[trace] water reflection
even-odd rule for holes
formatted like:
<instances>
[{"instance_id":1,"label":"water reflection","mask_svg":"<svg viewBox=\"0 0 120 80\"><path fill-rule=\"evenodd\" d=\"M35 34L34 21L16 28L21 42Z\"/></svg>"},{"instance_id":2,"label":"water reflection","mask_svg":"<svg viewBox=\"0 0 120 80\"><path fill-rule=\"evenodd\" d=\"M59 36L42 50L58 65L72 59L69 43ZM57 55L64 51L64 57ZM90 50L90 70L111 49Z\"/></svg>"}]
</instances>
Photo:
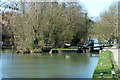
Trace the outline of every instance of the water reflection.
<instances>
[{"instance_id":1,"label":"water reflection","mask_svg":"<svg viewBox=\"0 0 120 80\"><path fill-rule=\"evenodd\" d=\"M74 53L68 54L64 53L58 54L53 54L52 56L47 54L43 55L45 54L39 55L41 54L33 54L27 55L23 54L19 54L3 53L2 58L2 69L3 77L6 78L91 78L94 70L97 64L97 62L99 58L98 56L92 57L91 57L87 54L80 54Z\"/></svg>"},{"instance_id":2,"label":"water reflection","mask_svg":"<svg viewBox=\"0 0 120 80\"><path fill-rule=\"evenodd\" d=\"M66 59L70 59L70 56L68 55L65 56Z\"/></svg>"}]
</instances>

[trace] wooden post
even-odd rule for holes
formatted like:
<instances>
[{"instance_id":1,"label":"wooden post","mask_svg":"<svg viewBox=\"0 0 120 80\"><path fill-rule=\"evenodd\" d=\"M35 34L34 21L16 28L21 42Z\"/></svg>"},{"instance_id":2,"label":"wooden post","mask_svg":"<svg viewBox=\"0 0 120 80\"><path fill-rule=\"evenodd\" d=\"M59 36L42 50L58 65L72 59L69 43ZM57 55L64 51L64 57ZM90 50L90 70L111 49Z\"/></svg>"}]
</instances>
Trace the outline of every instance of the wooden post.
<instances>
[{"instance_id":1,"label":"wooden post","mask_svg":"<svg viewBox=\"0 0 120 80\"><path fill-rule=\"evenodd\" d=\"M114 68L114 65L112 61L112 68Z\"/></svg>"},{"instance_id":2,"label":"wooden post","mask_svg":"<svg viewBox=\"0 0 120 80\"><path fill-rule=\"evenodd\" d=\"M93 47L91 45L89 48L90 53L91 52L93 52Z\"/></svg>"},{"instance_id":3,"label":"wooden post","mask_svg":"<svg viewBox=\"0 0 120 80\"><path fill-rule=\"evenodd\" d=\"M84 52L86 53L86 48L84 48Z\"/></svg>"},{"instance_id":4,"label":"wooden post","mask_svg":"<svg viewBox=\"0 0 120 80\"><path fill-rule=\"evenodd\" d=\"M14 53L14 46L12 44L12 53Z\"/></svg>"},{"instance_id":5,"label":"wooden post","mask_svg":"<svg viewBox=\"0 0 120 80\"><path fill-rule=\"evenodd\" d=\"M90 53L91 58L92 57L92 53Z\"/></svg>"}]
</instances>

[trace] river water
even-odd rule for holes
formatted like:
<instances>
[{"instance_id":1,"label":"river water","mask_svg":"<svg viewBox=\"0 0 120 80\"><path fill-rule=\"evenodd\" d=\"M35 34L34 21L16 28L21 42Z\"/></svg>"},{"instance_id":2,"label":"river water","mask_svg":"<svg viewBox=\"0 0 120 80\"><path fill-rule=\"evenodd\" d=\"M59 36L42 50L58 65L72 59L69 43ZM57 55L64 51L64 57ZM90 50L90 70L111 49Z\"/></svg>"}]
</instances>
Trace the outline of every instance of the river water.
<instances>
[{"instance_id":1,"label":"river water","mask_svg":"<svg viewBox=\"0 0 120 80\"><path fill-rule=\"evenodd\" d=\"M2 52L1 59L2 57L2 77L5 78L92 78L93 73L95 68L96 68L99 57L98 54L90 56L88 53L82 53L84 54L76 53L64 53L51 55L43 54L14 54L7 52Z\"/></svg>"}]
</instances>

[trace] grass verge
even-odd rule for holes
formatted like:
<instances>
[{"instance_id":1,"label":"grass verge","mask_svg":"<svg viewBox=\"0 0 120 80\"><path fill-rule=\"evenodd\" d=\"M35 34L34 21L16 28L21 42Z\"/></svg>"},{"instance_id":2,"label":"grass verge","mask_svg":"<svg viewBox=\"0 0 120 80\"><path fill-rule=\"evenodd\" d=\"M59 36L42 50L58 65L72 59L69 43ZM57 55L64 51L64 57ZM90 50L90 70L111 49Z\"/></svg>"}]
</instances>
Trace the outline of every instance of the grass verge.
<instances>
[{"instance_id":1,"label":"grass verge","mask_svg":"<svg viewBox=\"0 0 120 80\"><path fill-rule=\"evenodd\" d=\"M115 71L115 79L119 78L118 77L118 67L115 62L114 60L113 53L108 50L104 51L101 51L99 60L96 68L95 69L94 73L93 74L93 79L96 78L112 78L112 76L111 71ZM114 64L114 68L112 68L112 64L113 63ZM103 77L100 76L101 73L103 73ZM112 62L111 64L111 59L112 61Z\"/></svg>"},{"instance_id":2,"label":"grass verge","mask_svg":"<svg viewBox=\"0 0 120 80\"><path fill-rule=\"evenodd\" d=\"M75 50L77 49L69 48L54 48L51 50Z\"/></svg>"},{"instance_id":3,"label":"grass verge","mask_svg":"<svg viewBox=\"0 0 120 80\"><path fill-rule=\"evenodd\" d=\"M120 46L116 46L116 48L120 48Z\"/></svg>"}]
</instances>

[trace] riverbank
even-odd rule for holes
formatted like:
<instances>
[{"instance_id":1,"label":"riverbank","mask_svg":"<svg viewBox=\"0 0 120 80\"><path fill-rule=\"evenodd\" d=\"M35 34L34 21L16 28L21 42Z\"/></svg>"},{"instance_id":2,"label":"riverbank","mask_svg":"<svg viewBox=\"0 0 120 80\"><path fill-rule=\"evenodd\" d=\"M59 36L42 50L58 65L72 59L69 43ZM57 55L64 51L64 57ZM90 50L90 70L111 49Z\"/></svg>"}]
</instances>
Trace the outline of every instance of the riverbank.
<instances>
[{"instance_id":1,"label":"riverbank","mask_svg":"<svg viewBox=\"0 0 120 80\"><path fill-rule=\"evenodd\" d=\"M55 48L51 49L49 53L52 54L52 53L56 53L67 52L73 52L77 53L78 51L78 49L68 48Z\"/></svg>"},{"instance_id":2,"label":"riverbank","mask_svg":"<svg viewBox=\"0 0 120 80\"><path fill-rule=\"evenodd\" d=\"M86 54L87 50L86 49L82 50L84 49L78 49L78 46L70 46L72 47L64 48L55 48L51 49L49 53L51 54L52 53L56 53L69 52L80 53L84 53L85 52Z\"/></svg>"},{"instance_id":3,"label":"riverbank","mask_svg":"<svg viewBox=\"0 0 120 80\"><path fill-rule=\"evenodd\" d=\"M115 77L113 78L117 79L118 77L118 67L115 61L114 60L113 53L111 51L107 50L103 51L101 51L99 60L97 66L94 71L93 75L93 79L96 78L112 78L112 74L111 71L114 71L115 73ZM102 77L102 75L103 75L103 76Z\"/></svg>"}]
</instances>

